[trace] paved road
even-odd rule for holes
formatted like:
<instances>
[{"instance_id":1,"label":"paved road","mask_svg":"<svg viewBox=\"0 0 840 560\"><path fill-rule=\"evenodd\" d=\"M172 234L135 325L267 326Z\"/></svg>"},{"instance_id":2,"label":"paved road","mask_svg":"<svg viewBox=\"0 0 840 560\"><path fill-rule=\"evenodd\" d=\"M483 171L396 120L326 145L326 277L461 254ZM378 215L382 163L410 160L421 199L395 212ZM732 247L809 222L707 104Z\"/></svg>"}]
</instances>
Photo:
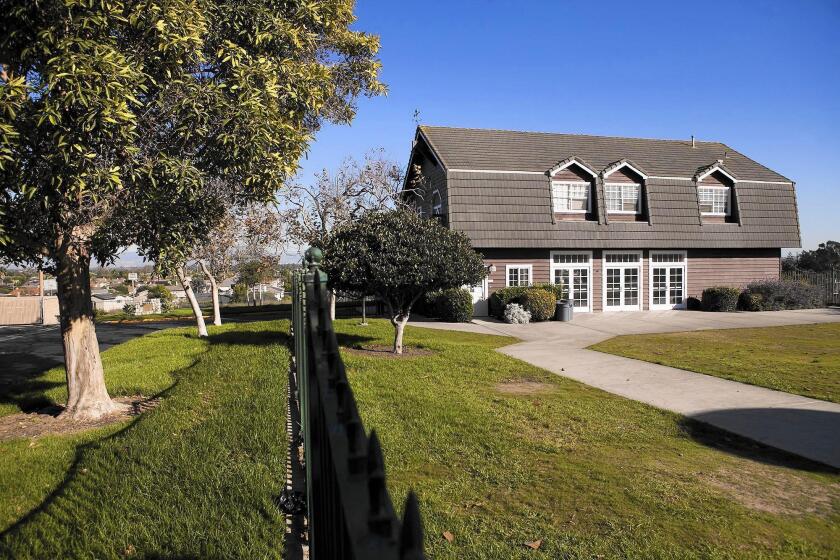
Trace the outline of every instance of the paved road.
<instances>
[{"instance_id":1,"label":"paved road","mask_svg":"<svg viewBox=\"0 0 840 560\"><path fill-rule=\"evenodd\" d=\"M30 377L63 363L63 349L58 325L52 326L20 326L0 327L0 392L3 388L3 379ZM99 324L96 328L100 349L104 350L119 343L159 330L184 325L179 322L162 322L158 323L112 324Z\"/></svg>"},{"instance_id":2,"label":"paved road","mask_svg":"<svg viewBox=\"0 0 840 560\"><path fill-rule=\"evenodd\" d=\"M572 323L551 322L517 325L477 320L470 324L416 323L420 326L513 336L524 341L499 349L504 353L556 373L613 393L687 416L783 450L835 467L840 469L840 405L659 365L587 350L588 346L617 335L700 330L718 328L759 327L831 322L840 322L840 309L746 313L703 313L674 311L579 314Z\"/></svg>"}]
</instances>

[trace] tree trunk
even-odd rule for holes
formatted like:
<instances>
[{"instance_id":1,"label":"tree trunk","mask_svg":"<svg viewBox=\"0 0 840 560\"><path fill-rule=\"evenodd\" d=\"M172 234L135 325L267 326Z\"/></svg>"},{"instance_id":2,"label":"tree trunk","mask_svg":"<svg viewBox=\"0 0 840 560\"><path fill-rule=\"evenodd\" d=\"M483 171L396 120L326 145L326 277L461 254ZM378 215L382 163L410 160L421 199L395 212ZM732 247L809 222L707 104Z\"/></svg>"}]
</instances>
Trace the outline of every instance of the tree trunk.
<instances>
[{"instance_id":1,"label":"tree trunk","mask_svg":"<svg viewBox=\"0 0 840 560\"><path fill-rule=\"evenodd\" d=\"M66 241L59 246L57 253L57 277L61 332L64 351L68 399L61 417L76 420L96 419L118 410L121 406L111 400L106 388L95 328L89 276L90 256L84 241Z\"/></svg>"},{"instance_id":2,"label":"tree trunk","mask_svg":"<svg viewBox=\"0 0 840 560\"><path fill-rule=\"evenodd\" d=\"M331 290L330 293L330 317L333 322L336 317L336 304L337 296L335 291Z\"/></svg>"},{"instance_id":3,"label":"tree trunk","mask_svg":"<svg viewBox=\"0 0 840 560\"><path fill-rule=\"evenodd\" d=\"M183 266L178 266L175 270L177 276L185 292L187 298L191 306L196 319L199 337L207 337L208 333L206 327L202 312L196 298L190 283L186 281L186 276Z\"/></svg>"},{"instance_id":4,"label":"tree trunk","mask_svg":"<svg viewBox=\"0 0 840 560\"><path fill-rule=\"evenodd\" d=\"M203 261L199 261L199 264L202 270L209 280L211 285L211 293L213 309L213 324L217 326L222 324L220 313L219 298L217 283L216 279L210 272Z\"/></svg>"},{"instance_id":5,"label":"tree trunk","mask_svg":"<svg viewBox=\"0 0 840 560\"><path fill-rule=\"evenodd\" d=\"M399 355L403 353L403 335L405 326L408 320L408 316L398 315L391 320L395 328L394 349L394 353Z\"/></svg>"}]
</instances>

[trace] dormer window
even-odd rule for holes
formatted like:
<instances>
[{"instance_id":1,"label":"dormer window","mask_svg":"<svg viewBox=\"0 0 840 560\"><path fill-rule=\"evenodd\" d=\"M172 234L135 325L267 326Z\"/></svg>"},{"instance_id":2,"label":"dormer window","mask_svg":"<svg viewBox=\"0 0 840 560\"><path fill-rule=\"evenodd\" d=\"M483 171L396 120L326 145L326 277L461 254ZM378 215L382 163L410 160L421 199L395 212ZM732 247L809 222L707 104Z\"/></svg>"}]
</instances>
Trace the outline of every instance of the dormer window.
<instances>
[{"instance_id":1,"label":"dormer window","mask_svg":"<svg viewBox=\"0 0 840 560\"><path fill-rule=\"evenodd\" d=\"M564 182L552 181L552 192L554 211L568 213L580 213L584 214L591 211L591 184L586 182L576 182L564 181Z\"/></svg>"},{"instance_id":2,"label":"dormer window","mask_svg":"<svg viewBox=\"0 0 840 560\"><path fill-rule=\"evenodd\" d=\"M612 213L637 214L641 213L641 185L633 183L610 184L606 183L605 188L607 211Z\"/></svg>"},{"instance_id":3,"label":"dormer window","mask_svg":"<svg viewBox=\"0 0 840 560\"><path fill-rule=\"evenodd\" d=\"M731 213L731 188L727 186L698 186L698 196L701 214L712 216L729 216Z\"/></svg>"}]
</instances>

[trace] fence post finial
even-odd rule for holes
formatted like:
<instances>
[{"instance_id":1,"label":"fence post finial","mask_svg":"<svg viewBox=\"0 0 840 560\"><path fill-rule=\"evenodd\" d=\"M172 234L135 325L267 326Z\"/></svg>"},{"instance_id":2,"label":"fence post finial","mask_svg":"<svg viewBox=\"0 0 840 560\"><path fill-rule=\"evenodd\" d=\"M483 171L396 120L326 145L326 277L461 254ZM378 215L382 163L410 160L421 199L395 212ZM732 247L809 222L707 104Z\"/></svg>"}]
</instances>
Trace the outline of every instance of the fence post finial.
<instances>
[{"instance_id":1,"label":"fence post finial","mask_svg":"<svg viewBox=\"0 0 840 560\"><path fill-rule=\"evenodd\" d=\"M400 560L425 560L423 549L423 530L418 501L414 492L410 491L406 500L400 536L399 552L400 556Z\"/></svg>"},{"instance_id":2,"label":"fence post finial","mask_svg":"<svg viewBox=\"0 0 840 560\"><path fill-rule=\"evenodd\" d=\"M369 436L367 466L369 501L369 516L368 520L369 526L372 531L384 536L390 533L391 529L390 519L386 513L385 508L386 493L385 482L384 460L379 439L374 429Z\"/></svg>"},{"instance_id":3,"label":"fence post finial","mask_svg":"<svg viewBox=\"0 0 840 560\"><path fill-rule=\"evenodd\" d=\"M307 267L311 269L320 267L320 265L323 259L323 254L322 250L316 247L310 247L305 253L305 260Z\"/></svg>"}]
</instances>

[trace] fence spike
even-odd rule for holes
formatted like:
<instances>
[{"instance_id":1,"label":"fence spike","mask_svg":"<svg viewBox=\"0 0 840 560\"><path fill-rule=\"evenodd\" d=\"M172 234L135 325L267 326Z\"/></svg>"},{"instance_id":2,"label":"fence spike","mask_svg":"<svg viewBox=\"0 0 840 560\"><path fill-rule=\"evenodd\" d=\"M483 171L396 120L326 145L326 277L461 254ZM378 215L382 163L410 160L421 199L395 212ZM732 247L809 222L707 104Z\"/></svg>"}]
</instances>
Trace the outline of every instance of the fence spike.
<instances>
[{"instance_id":1,"label":"fence spike","mask_svg":"<svg viewBox=\"0 0 840 560\"><path fill-rule=\"evenodd\" d=\"M358 474L364 471L367 458L367 454L363 448L363 431L361 421L356 418L351 418L346 424L345 428L348 440L348 469L353 474Z\"/></svg>"},{"instance_id":2,"label":"fence spike","mask_svg":"<svg viewBox=\"0 0 840 560\"><path fill-rule=\"evenodd\" d=\"M386 497L384 463L380 442L375 430L372 430L369 438L367 466L369 501L369 512L368 523L371 531L386 537L391 531L391 520L386 513L385 504Z\"/></svg>"},{"instance_id":3,"label":"fence spike","mask_svg":"<svg viewBox=\"0 0 840 560\"><path fill-rule=\"evenodd\" d=\"M419 502L414 492L410 491L406 500L400 535L399 552L400 556L400 560L425 560L423 549L423 528L419 508Z\"/></svg>"}]
</instances>

